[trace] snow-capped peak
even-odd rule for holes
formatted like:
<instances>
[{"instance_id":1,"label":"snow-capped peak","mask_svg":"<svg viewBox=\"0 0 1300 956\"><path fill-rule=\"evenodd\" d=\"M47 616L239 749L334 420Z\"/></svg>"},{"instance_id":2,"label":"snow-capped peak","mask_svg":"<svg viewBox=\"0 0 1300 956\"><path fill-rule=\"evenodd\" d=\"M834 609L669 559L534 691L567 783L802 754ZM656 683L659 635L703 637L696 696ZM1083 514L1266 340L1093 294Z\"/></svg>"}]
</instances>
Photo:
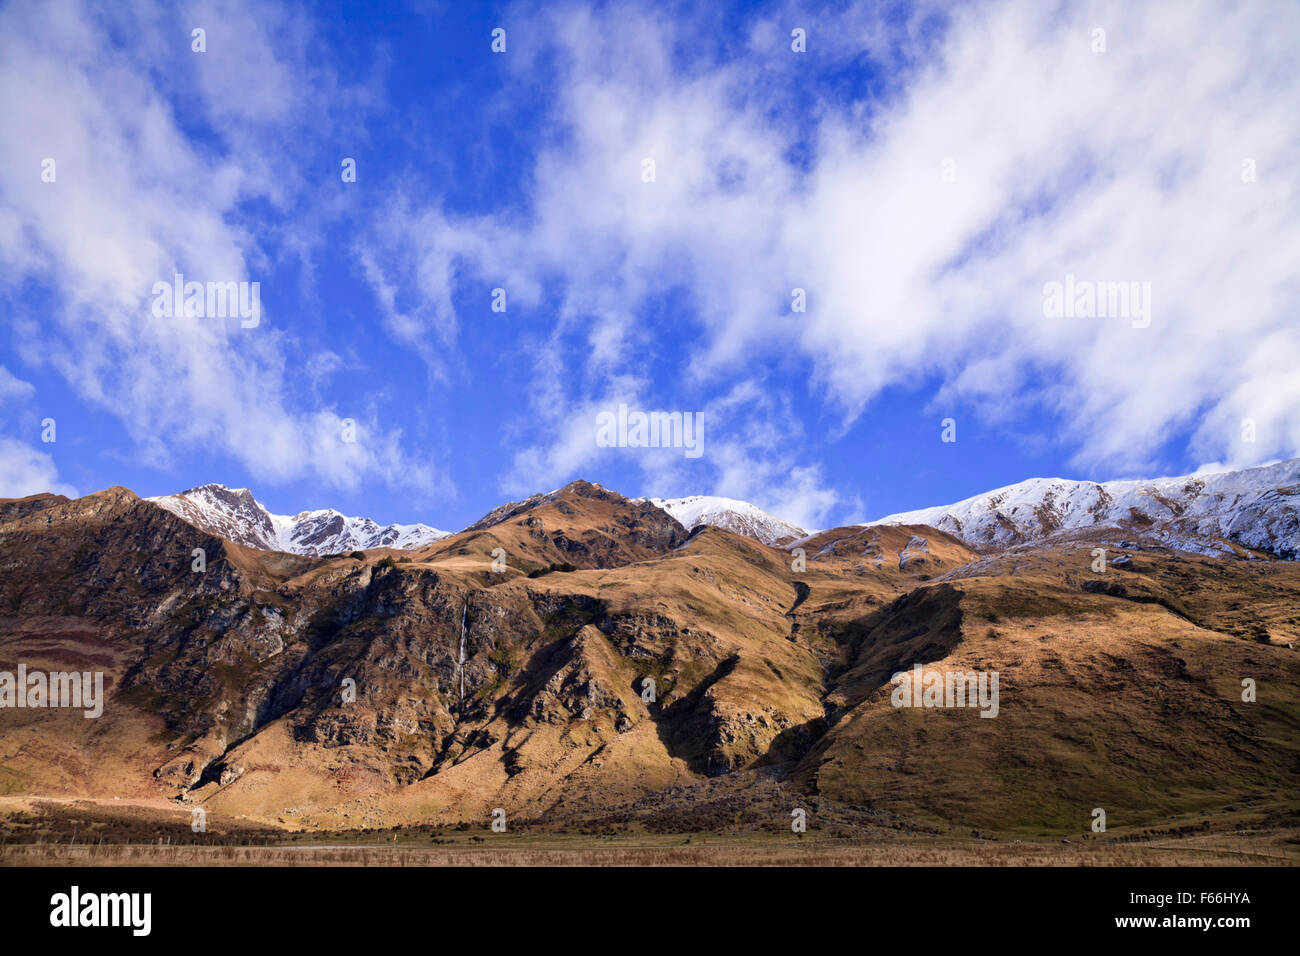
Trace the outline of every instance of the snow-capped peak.
<instances>
[{"instance_id":1,"label":"snow-capped peak","mask_svg":"<svg viewBox=\"0 0 1300 956\"><path fill-rule=\"evenodd\" d=\"M768 513L748 502L725 497L696 495L687 497L667 499L663 498L635 499L649 502L665 511L689 530L701 525L714 526L754 538L768 545L778 546L808 535L807 531Z\"/></svg>"},{"instance_id":2,"label":"snow-capped peak","mask_svg":"<svg viewBox=\"0 0 1300 956\"><path fill-rule=\"evenodd\" d=\"M1221 541L1272 552L1286 558L1300 559L1300 462L1300 458L1238 471L1154 479L1101 482L1034 478L951 504L891 515L868 524L924 524L946 531L974 546L1011 544L1042 539L1057 532L1094 526L1128 527L1180 550L1209 554L1230 550Z\"/></svg>"},{"instance_id":3,"label":"snow-capped peak","mask_svg":"<svg viewBox=\"0 0 1300 956\"><path fill-rule=\"evenodd\" d=\"M369 518L346 516L333 509L306 510L294 516L274 515L258 502L248 489L231 489L219 484L209 484L176 494L147 499L199 528L249 547L315 556L381 547L404 549L417 548L450 534L424 524L381 526Z\"/></svg>"}]
</instances>

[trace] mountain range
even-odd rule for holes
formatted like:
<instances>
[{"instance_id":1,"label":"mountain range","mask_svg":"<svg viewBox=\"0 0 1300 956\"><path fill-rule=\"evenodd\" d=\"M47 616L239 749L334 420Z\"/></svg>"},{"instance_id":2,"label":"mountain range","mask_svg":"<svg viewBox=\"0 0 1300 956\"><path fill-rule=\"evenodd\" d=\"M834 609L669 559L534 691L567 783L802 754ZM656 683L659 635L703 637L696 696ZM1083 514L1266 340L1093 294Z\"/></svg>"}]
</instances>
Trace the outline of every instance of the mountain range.
<instances>
[{"instance_id":1,"label":"mountain range","mask_svg":"<svg viewBox=\"0 0 1300 956\"><path fill-rule=\"evenodd\" d=\"M457 534L400 528L318 511L288 519L271 516L245 491L211 486L152 501L119 486L76 499L47 494L0 501L0 671L100 671L107 696L100 718L54 708L0 708L0 818L12 801L55 798L108 807L202 806L213 829L255 824L285 831L412 825L483 827L498 807L518 826L597 833L790 832L791 807L806 810L810 827L837 839L908 840L931 834L1076 841L1103 806L1116 834L1260 831L1284 847L1300 811L1300 562L1293 561L1297 461L1220 476L1100 485L1031 481L923 515L807 532L728 499L633 500L585 480L499 507ZM999 675L997 713L959 707L899 707L891 684L913 670L944 682L954 673Z\"/></svg>"},{"instance_id":2,"label":"mountain range","mask_svg":"<svg viewBox=\"0 0 1300 956\"><path fill-rule=\"evenodd\" d=\"M1250 469L1158 479L1098 482L1035 478L946 505L894 514L862 525L924 525L944 530L974 548L1005 547L1092 527L1132 528L1177 550L1201 554L1231 554L1254 550L1293 560L1300 557L1300 458ZM416 549L452 534L424 524L381 526L369 518L347 517L332 509L305 511L293 516L272 515L248 490L209 484L176 494L148 499L201 529L249 547L315 556L378 548ZM667 512L689 531L704 525L732 531L771 546L787 546L816 534L772 515L748 502L722 496L639 499ZM530 507L549 498L543 494L497 508L466 530L486 526L511 511Z\"/></svg>"}]
</instances>

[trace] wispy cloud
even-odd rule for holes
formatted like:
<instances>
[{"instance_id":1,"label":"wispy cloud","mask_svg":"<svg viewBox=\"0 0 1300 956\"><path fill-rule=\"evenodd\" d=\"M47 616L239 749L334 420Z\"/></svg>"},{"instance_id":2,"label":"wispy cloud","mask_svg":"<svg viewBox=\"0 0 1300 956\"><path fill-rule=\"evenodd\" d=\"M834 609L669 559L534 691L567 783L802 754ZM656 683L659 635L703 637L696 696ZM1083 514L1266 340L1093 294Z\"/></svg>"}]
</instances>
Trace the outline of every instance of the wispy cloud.
<instances>
[{"instance_id":1,"label":"wispy cloud","mask_svg":"<svg viewBox=\"0 0 1300 956\"><path fill-rule=\"evenodd\" d=\"M76 489L58 479L58 470L50 455L28 444L10 438L0 438L0 497L22 497L43 492L76 496Z\"/></svg>"},{"instance_id":2,"label":"wispy cloud","mask_svg":"<svg viewBox=\"0 0 1300 956\"><path fill-rule=\"evenodd\" d=\"M438 311L441 327L453 327L452 291L462 270L558 276L561 321L585 331L586 355L565 358L582 387L551 403L543 438L515 459L522 471L577 469L591 458L577 425L647 359L646 342L685 339L694 345L673 380L680 391L716 399L752 375L736 370L802 355L825 408L849 424L889 386L936 378L939 395L1006 427L1042 409L1075 466L1114 474L1154 467L1170 435L1191 434L1183 455L1249 464L1300 449L1300 328L1294 323L1300 238L1299 96L1300 12L1292 4L1098 4L1085 7L989 3L938 15L924 4L900 20L871 3L817 15L779 13L758 21L736 42L701 43L694 24L627 3L516 16L519 81L536 84L547 63L548 136L524 174L529 208L510 219L409 216L412 229L389 217ZM714 464L718 492L783 498L780 484L758 482L763 456L789 458L783 483L818 512L834 493L818 485L812 452L796 434L775 434L770 445L738 438ZM1043 286L1068 274L1094 281L1142 281L1152 288L1151 323L1045 317ZM674 286L683 289L691 306L668 327L645 328L644 302ZM834 82L799 87L800 70L825 79L855 62L882 77L876 89L846 92ZM790 50L790 27L808 29L808 53ZM790 314L794 287L807 290L808 312ZM1241 442L1243 419L1256 423L1256 443ZM646 158L655 160L655 182L642 180ZM1254 182L1242 180L1247 160L1259 173Z\"/></svg>"},{"instance_id":3,"label":"wispy cloud","mask_svg":"<svg viewBox=\"0 0 1300 956\"><path fill-rule=\"evenodd\" d=\"M10 320L16 351L29 366L56 369L78 395L120 417L141 459L166 467L180 452L217 450L271 483L309 477L342 488L373 478L428 490L446 482L439 470L407 453L396 430L381 428L373 415L354 443L342 440L349 410L310 404L310 388L296 370L291 338L272 307L253 330L219 318L155 318L149 310L153 285L180 273L197 282L258 281L268 271L268 244L302 252L320 203L299 214L296 205L311 184L296 159L305 142L315 143L340 113L366 99L366 90L347 86L323 66L310 24L288 9L231 0L174 7L142 3L107 5L13 3L0 12L6 52L0 63L0 161L7 172L0 187L0 274L8 286L35 282L51 291L38 308L24 299ZM206 30L206 52L191 50L193 28ZM54 160L54 182L42 180L46 159Z\"/></svg>"},{"instance_id":4,"label":"wispy cloud","mask_svg":"<svg viewBox=\"0 0 1300 956\"><path fill-rule=\"evenodd\" d=\"M31 429L30 440L0 436L0 497L21 497L45 491L73 496L75 491L71 486L59 480L57 465L49 453L36 447L34 443L38 430ZM36 423L39 419L32 403L37 391L32 384L18 378L5 367L0 366L0 424L5 431L21 434L20 422Z\"/></svg>"}]
</instances>

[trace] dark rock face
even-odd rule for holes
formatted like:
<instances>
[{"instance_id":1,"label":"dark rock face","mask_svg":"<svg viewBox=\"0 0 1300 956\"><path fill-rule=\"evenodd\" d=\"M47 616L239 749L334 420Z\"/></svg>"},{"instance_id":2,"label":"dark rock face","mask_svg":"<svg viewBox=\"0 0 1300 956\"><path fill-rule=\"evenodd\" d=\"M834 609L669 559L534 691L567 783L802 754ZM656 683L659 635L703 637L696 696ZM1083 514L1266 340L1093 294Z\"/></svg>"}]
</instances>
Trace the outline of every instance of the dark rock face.
<instances>
[{"instance_id":1,"label":"dark rock face","mask_svg":"<svg viewBox=\"0 0 1300 956\"><path fill-rule=\"evenodd\" d=\"M126 489L116 488L80 499L58 503L0 525L0 599L15 611L35 615L75 614L129 629L148 627L166 616L168 611L187 596L213 596L230 593L238 587L238 575L226 559L225 543L140 500ZM202 574L192 572L195 549L203 552L206 569Z\"/></svg>"},{"instance_id":2,"label":"dark rock face","mask_svg":"<svg viewBox=\"0 0 1300 956\"><path fill-rule=\"evenodd\" d=\"M0 499L0 522L22 518L58 504L66 503L69 499L65 496L43 493L22 498L12 499Z\"/></svg>"},{"instance_id":3,"label":"dark rock face","mask_svg":"<svg viewBox=\"0 0 1300 956\"><path fill-rule=\"evenodd\" d=\"M1123 598L1128 596L1128 590L1121 583L1093 579L1084 582L1081 588L1089 593Z\"/></svg>"}]
</instances>

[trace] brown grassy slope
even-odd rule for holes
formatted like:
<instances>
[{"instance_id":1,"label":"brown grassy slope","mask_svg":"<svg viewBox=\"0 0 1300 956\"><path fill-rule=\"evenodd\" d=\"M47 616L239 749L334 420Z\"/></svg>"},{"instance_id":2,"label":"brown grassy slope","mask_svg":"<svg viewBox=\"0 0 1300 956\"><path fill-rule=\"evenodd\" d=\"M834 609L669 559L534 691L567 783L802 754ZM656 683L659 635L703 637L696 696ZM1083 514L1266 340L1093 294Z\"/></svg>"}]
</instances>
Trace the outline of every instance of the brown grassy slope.
<instances>
[{"instance_id":1,"label":"brown grassy slope","mask_svg":"<svg viewBox=\"0 0 1300 956\"><path fill-rule=\"evenodd\" d=\"M649 559L669 551L686 538L686 530L665 512L645 502L636 502L587 482L577 481L552 494L535 496L524 502L506 504L459 534L437 541L410 554L413 560L489 574L494 548L505 550L509 577L558 565L572 565L579 568L609 568Z\"/></svg>"},{"instance_id":2,"label":"brown grassy slope","mask_svg":"<svg viewBox=\"0 0 1300 956\"><path fill-rule=\"evenodd\" d=\"M962 579L864 621L844 648L851 655L830 696L847 712L804 762L799 775L828 799L915 814L920 818L1003 831L1043 834L1085 831L1097 806L1106 810L1110 824L1157 825L1246 805L1268 807L1282 819L1295 817L1300 770L1300 657L1279 643L1260 643L1209 629L1222 602L1300 590L1300 569L1280 564L1264 575L1253 565L1235 561L1203 562L1176 556L1144 556L1134 572L1080 572L1075 556L1047 549L1034 571ZM941 671L999 671L1001 705L996 719L968 710L894 708L887 688L870 689L887 672L919 661ZM1270 623L1280 632L1288 627L1293 608L1278 603ZM1198 624L1164 605L1198 607L1206 620ZM1241 701L1243 677L1257 681L1258 702ZM1103 581L1125 596L1082 590L1087 580ZM945 606L943 613L915 616L924 600ZM1211 567L1210 576L1186 572Z\"/></svg>"}]
</instances>

